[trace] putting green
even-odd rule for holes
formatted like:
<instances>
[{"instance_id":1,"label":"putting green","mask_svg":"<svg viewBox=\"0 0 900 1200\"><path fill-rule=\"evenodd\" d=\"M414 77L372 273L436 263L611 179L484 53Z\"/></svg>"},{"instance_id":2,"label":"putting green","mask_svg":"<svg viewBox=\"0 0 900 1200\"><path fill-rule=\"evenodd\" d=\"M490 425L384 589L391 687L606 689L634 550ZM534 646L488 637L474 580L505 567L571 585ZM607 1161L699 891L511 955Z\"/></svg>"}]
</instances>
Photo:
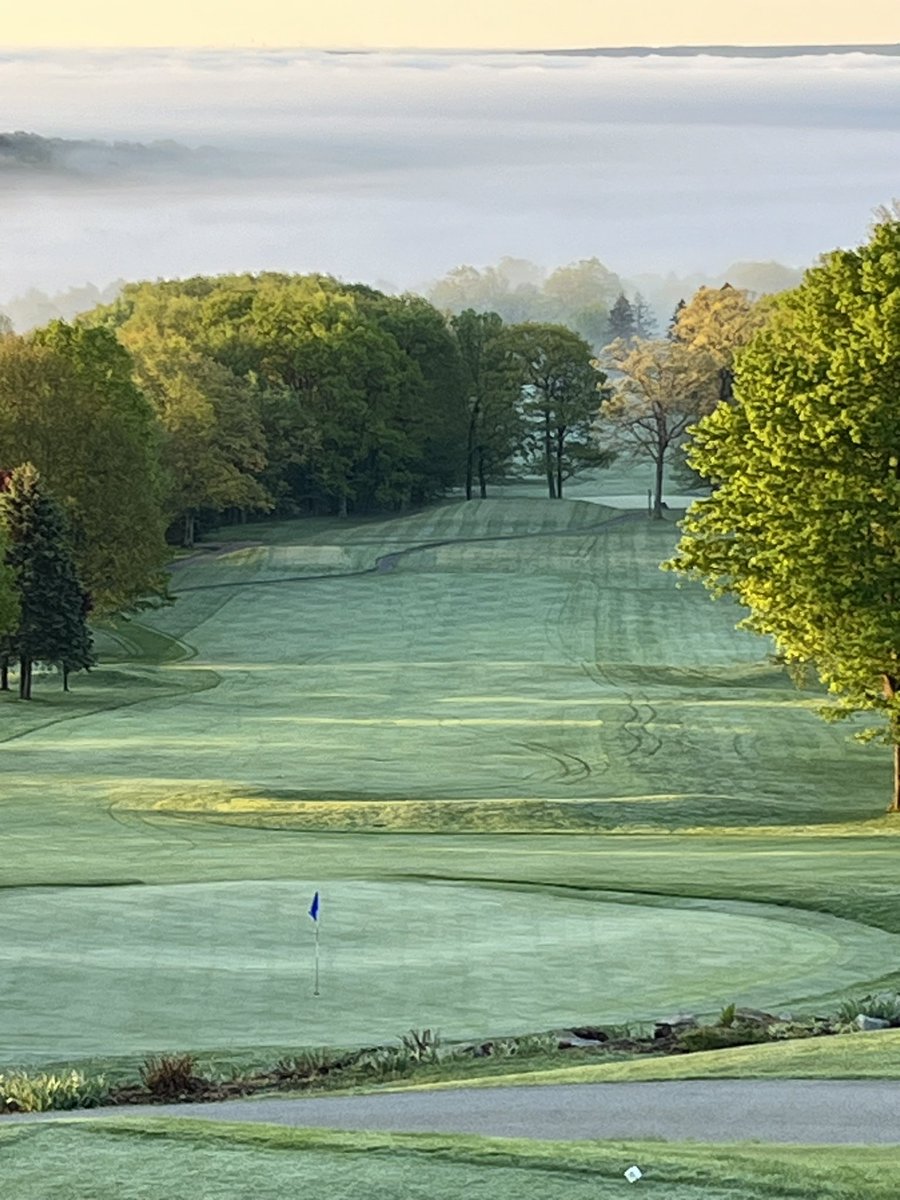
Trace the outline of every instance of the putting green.
<instances>
[{"instance_id":1,"label":"putting green","mask_svg":"<svg viewBox=\"0 0 900 1200\"><path fill-rule=\"evenodd\" d=\"M321 916L321 995L312 996L313 925L305 913L314 885L287 881L11 891L0 898L3 937L0 966L5 979L0 1057L7 1062L196 1047L215 1049L251 1045L350 1044L392 1039L413 1026L430 1026L453 1038L525 1032L581 1021L640 1019L727 1003L781 1004L872 974L898 955L900 937L822 915L793 913L760 905L674 902L666 908L525 890L404 882L379 882L333 881L324 892Z\"/></svg>"}]
</instances>

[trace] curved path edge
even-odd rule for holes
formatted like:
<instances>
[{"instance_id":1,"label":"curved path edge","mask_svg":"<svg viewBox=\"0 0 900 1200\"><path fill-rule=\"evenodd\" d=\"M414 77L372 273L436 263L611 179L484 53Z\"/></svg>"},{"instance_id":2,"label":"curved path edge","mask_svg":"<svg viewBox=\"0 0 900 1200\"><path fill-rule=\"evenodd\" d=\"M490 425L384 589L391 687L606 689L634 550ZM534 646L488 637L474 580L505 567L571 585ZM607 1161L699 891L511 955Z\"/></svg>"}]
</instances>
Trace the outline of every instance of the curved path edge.
<instances>
[{"instance_id":1,"label":"curved path edge","mask_svg":"<svg viewBox=\"0 0 900 1200\"><path fill-rule=\"evenodd\" d=\"M203 1104L146 1105L0 1117L0 1123L76 1118L179 1117L351 1131L454 1133L557 1141L661 1138L673 1141L724 1142L757 1141L787 1144L900 1144L900 1130L895 1111L900 1083L889 1080L708 1080L660 1082L523 1086L511 1088L467 1088L292 1099L274 1097Z\"/></svg>"}]
</instances>

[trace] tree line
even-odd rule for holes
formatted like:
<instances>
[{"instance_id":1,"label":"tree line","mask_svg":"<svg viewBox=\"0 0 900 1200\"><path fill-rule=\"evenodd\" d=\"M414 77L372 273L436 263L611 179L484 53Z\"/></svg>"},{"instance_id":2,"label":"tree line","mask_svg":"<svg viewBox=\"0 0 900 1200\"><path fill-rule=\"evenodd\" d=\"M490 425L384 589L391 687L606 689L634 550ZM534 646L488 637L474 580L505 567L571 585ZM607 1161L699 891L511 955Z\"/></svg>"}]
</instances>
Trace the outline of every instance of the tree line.
<instances>
[{"instance_id":1,"label":"tree line","mask_svg":"<svg viewBox=\"0 0 900 1200\"><path fill-rule=\"evenodd\" d=\"M749 327L750 300L738 289L704 289L679 311L667 338L642 339L632 323L599 357L581 334L557 323L507 323L497 314L469 309L449 317L419 295L397 297L325 277L269 273L127 285L112 303L99 306L72 324L57 320L25 336L0 335L0 468L7 473L1 509L7 542L0 611L0 661L6 686L10 660L19 661L22 696L30 695L30 662L55 662L64 673L91 665L83 626L88 612L99 618L165 595L166 542L192 546L199 527L219 519L246 520L264 512L279 515L395 511L421 506L459 486L468 498L486 495L489 483L520 471L544 478L549 498L562 498L567 481L581 470L607 465L617 453L648 454L658 463L657 514L661 515L662 475L690 420L721 396L733 351ZM52 572L27 555L42 537L52 546L61 592L56 620L72 650L30 630L32 576L43 579L40 606L49 613ZM26 492L36 516L23 518Z\"/></svg>"}]
</instances>

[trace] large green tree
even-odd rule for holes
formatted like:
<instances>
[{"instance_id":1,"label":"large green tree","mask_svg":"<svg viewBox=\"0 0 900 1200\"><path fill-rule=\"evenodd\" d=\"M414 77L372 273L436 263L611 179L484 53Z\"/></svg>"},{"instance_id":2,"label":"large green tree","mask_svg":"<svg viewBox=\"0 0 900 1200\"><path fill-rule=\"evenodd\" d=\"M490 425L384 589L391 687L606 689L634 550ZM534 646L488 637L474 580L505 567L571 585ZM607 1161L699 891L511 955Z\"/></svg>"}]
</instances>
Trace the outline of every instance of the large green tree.
<instances>
[{"instance_id":1,"label":"large green tree","mask_svg":"<svg viewBox=\"0 0 900 1200\"><path fill-rule=\"evenodd\" d=\"M216 459L231 453L229 476L216 475L217 500L208 507L253 507L245 501L255 482L284 512L394 508L431 499L459 481L463 460L464 407L457 349L438 310L419 297L389 297L369 287L341 283L326 276L269 274L204 278L129 286L116 303L91 319L110 325L136 354L144 383L154 396L160 392L145 369L150 365L147 347L155 341L171 347L179 339L196 364L180 374L182 392L193 379L194 393L210 399L205 437ZM222 405L222 397L240 393L241 401ZM236 497L224 504L224 482ZM218 381L212 394L206 384L212 376Z\"/></svg>"},{"instance_id":2,"label":"large green tree","mask_svg":"<svg viewBox=\"0 0 900 1200\"><path fill-rule=\"evenodd\" d=\"M599 389L606 377L594 368L591 348L584 338L565 327L553 324L524 323L507 328L504 345L519 376L522 414L527 428L526 447L530 460L546 478L549 498L562 499L565 481L580 471L592 467L609 465L614 455L598 444L596 428L600 403Z\"/></svg>"},{"instance_id":3,"label":"large green tree","mask_svg":"<svg viewBox=\"0 0 900 1200\"><path fill-rule=\"evenodd\" d=\"M38 660L61 667L66 685L70 671L88 669L94 662L91 636L86 619L89 608L88 597L78 578L65 516L62 509L42 488L38 472L30 462L6 474L0 500L0 512L7 542L5 561L13 576L18 612L11 643L19 661L19 694L21 699L31 699L33 666Z\"/></svg>"},{"instance_id":4,"label":"large green tree","mask_svg":"<svg viewBox=\"0 0 900 1200\"><path fill-rule=\"evenodd\" d=\"M266 464L265 444L257 392L250 381L242 379L173 330L141 326L124 328L120 336L134 357L136 382L152 403L162 432L160 450L165 509L170 522L177 524L182 546L193 547L198 513L206 508L218 513L231 509L264 511L272 507L272 500L257 476Z\"/></svg>"},{"instance_id":5,"label":"large green tree","mask_svg":"<svg viewBox=\"0 0 900 1200\"><path fill-rule=\"evenodd\" d=\"M97 611L108 612L128 607L161 587L167 554L164 542L158 467L158 430L151 407L132 380L132 359L111 333L104 329L74 327L58 321L26 337L0 337L0 469L28 461L35 463L47 488L66 509L78 571Z\"/></svg>"},{"instance_id":6,"label":"large green tree","mask_svg":"<svg viewBox=\"0 0 900 1200\"><path fill-rule=\"evenodd\" d=\"M775 300L766 323L737 361L734 405L720 405L695 427L690 461L716 484L713 494L690 507L676 555L668 565L702 580L715 595L731 594L750 610L745 626L772 638L785 663L814 667L836 699L831 716L873 710L882 719L877 731L894 746L894 779L891 810L900 811L900 335L900 220L884 215L863 247L833 252L807 273L801 286Z\"/></svg>"},{"instance_id":7,"label":"large green tree","mask_svg":"<svg viewBox=\"0 0 900 1200\"><path fill-rule=\"evenodd\" d=\"M467 309L449 320L461 362L466 408L465 456L465 499L472 499L476 478L481 498L486 497L488 480L502 473L511 463L521 440L522 428L517 406L520 396L519 374L511 364L506 342L503 336L504 324L500 315Z\"/></svg>"}]
</instances>

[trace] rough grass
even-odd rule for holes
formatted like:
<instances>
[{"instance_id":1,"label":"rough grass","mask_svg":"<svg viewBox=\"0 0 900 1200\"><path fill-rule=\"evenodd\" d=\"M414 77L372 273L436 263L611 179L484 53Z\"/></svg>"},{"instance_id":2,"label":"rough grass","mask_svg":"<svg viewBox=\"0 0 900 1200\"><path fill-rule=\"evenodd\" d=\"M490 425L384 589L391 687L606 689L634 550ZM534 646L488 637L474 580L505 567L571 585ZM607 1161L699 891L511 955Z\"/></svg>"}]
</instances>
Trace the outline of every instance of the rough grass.
<instances>
[{"instance_id":1,"label":"rough grass","mask_svg":"<svg viewBox=\"0 0 900 1200\"><path fill-rule=\"evenodd\" d=\"M411 1090L430 1090L456 1087L460 1085L494 1087L549 1084L604 1083L712 1079L900 1079L900 1030L874 1033L851 1033L835 1036L783 1041L687 1054L558 1067L536 1064L533 1070L496 1071L475 1079L467 1072L454 1079L453 1064L448 1063L435 1079L410 1085ZM404 1085L393 1085L393 1091Z\"/></svg>"},{"instance_id":2,"label":"rough grass","mask_svg":"<svg viewBox=\"0 0 900 1200\"><path fill-rule=\"evenodd\" d=\"M737 610L677 584L656 567L672 546L674 529L589 504L522 499L453 504L397 520L244 526L176 568L177 604L104 633L111 660L64 699L46 687L31 707L1 697L5 860L0 915L33 955L16 976L18 1001L8 1047L59 1058L68 1042L65 1013L81 1012L83 1037L103 1036L102 1023L89 1021L99 995L119 1017L124 1045L178 1049L218 1045L190 1017L253 1045L261 992L283 999L301 984L307 946L306 890L385 885L391 902L346 935L358 949L351 998L378 978L387 1036L434 1021L428 991L466 950L468 1001L445 1016L468 1030L488 1018L494 1032L546 1027L567 994L578 1019L601 1022L676 1003L788 1002L888 981L896 955L863 929L847 935L865 954L845 957L843 935L823 957L812 925L771 922L775 958L747 940L724 901L751 901L854 919L897 934L895 827L878 815L888 768L883 750L858 747L816 718L817 693L800 693L767 661L765 644L733 630ZM711 914L702 904L660 948L672 899L718 903L724 932L706 943L718 964L687 995L679 983L698 943L690 923ZM618 908L591 942L567 906L604 895L641 906L639 932ZM343 1021L328 1030L295 1017L295 1028L268 1027L271 1041L346 1043ZM134 1005L155 974L178 998L163 1014ZM267 973L248 971L258 933L285 938ZM291 912L272 917L271 881L298 881ZM242 880L239 904L199 885ZM207 964L208 995L193 989L192 959ZM388 553L392 569L354 575L334 572L367 568ZM408 932L427 911L433 940ZM228 927L233 908L244 941L240 954ZM560 987L556 940L571 984ZM535 939L533 904L548 932ZM513 889L519 898L482 890L485 884ZM472 884L464 893L433 884Z\"/></svg>"},{"instance_id":3,"label":"rough grass","mask_svg":"<svg viewBox=\"0 0 900 1200\"><path fill-rule=\"evenodd\" d=\"M356 1134L194 1121L112 1121L0 1129L4 1191L24 1200L165 1200L188 1194L226 1200L281 1200L302 1182L303 1195L314 1200L361 1194L379 1200L467 1199L476 1194L512 1200L590 1200L621 1195L627 1186L623 1172L635 1162L644 1170L643 1193L668 1200L822 1200L894 1200L900 1151L892 1147L703 1146L653 1142L573 1144L456 1136Z\"/></svg>"}]
</instances>

